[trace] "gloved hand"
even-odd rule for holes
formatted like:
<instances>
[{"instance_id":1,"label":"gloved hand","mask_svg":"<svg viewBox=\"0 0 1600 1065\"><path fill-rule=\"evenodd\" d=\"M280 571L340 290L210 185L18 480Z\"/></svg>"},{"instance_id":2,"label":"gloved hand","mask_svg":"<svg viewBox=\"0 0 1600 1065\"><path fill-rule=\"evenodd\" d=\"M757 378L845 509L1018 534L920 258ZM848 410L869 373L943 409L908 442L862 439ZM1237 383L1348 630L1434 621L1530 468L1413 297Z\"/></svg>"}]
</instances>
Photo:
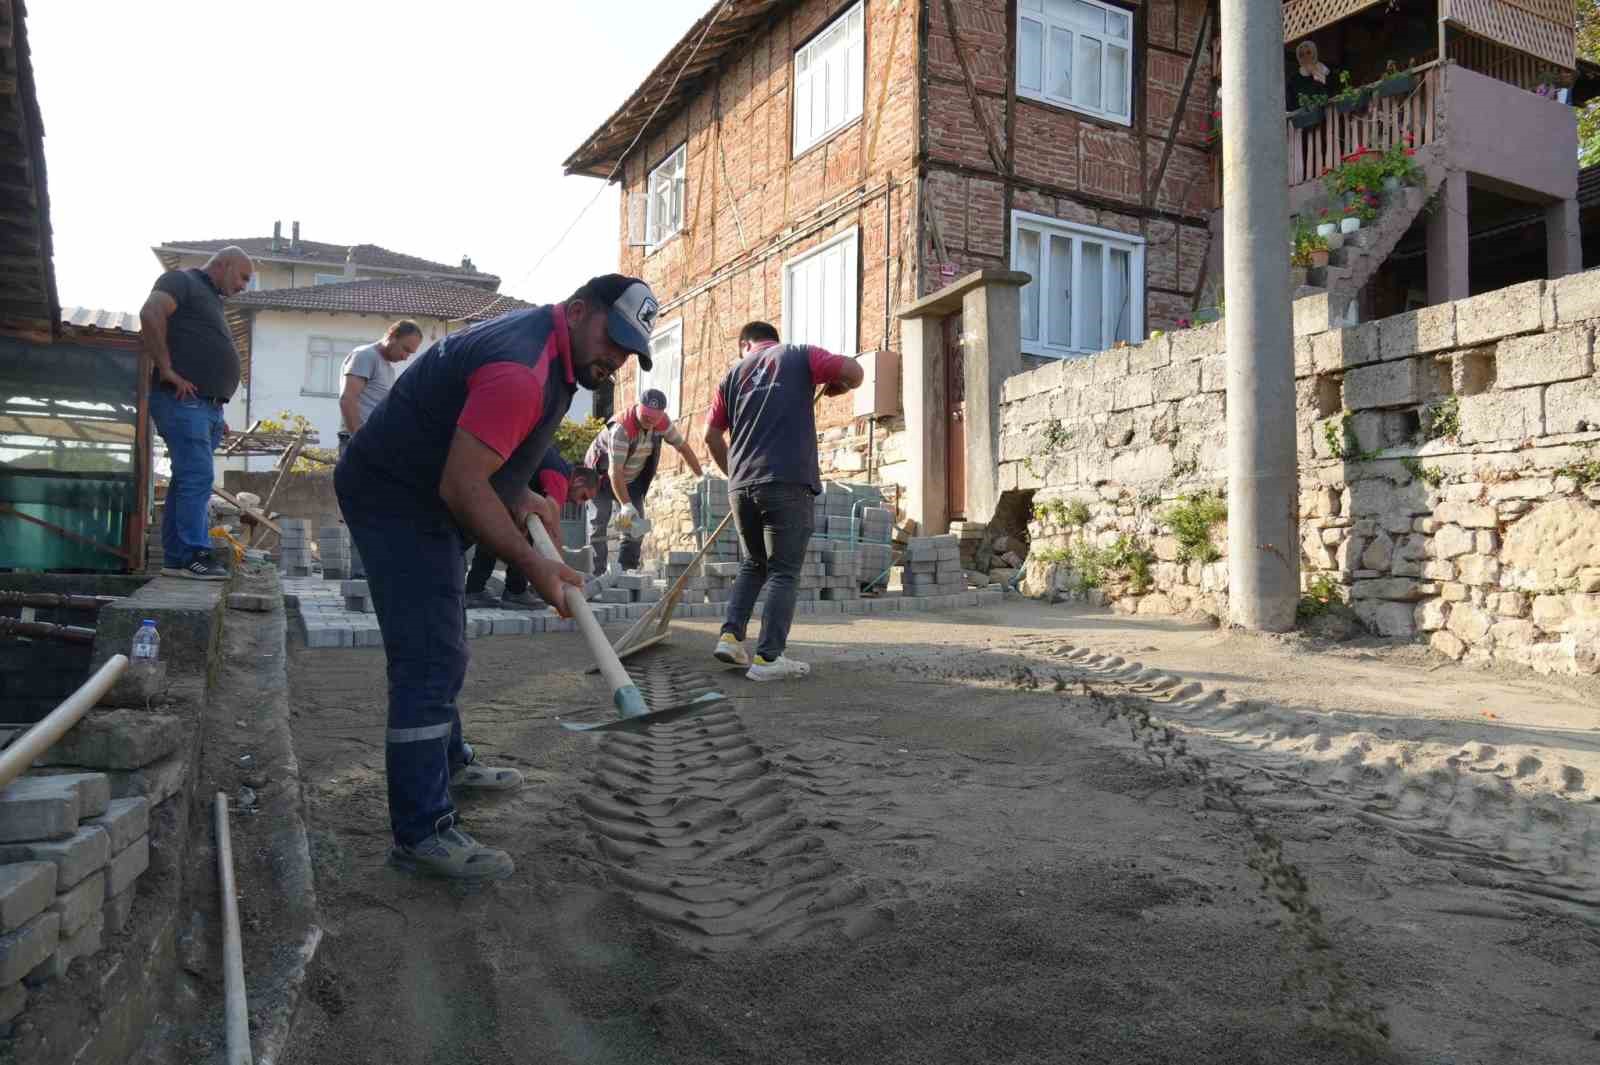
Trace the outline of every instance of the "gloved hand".
<instances>
[{"instance_id":1,"label":"gloved hand","mask_svg":"<svg viewBox=\"0 0 1600 1065\"><path fill-rule=\"evenodd\" d=\"M617 513L614 522L619 529L626 530L630 529L640 520L640 516L633 504L629 503L623 506Z\"/></svg>"}]
</instances>

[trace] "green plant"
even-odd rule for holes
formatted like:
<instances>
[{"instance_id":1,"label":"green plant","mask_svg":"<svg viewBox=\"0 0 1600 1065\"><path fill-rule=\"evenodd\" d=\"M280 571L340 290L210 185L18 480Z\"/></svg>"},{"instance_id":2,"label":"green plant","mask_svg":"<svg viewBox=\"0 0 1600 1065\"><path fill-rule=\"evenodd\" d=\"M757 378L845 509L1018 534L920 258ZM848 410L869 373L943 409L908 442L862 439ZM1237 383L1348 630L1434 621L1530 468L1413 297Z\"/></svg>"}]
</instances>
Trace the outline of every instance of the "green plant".
<instances>
[{"instance_id":1,"label":"green plant","mask_svg":"<svg viewBox=\"0 0 1600 1065\"><path fill-rule=\"evenodd\" d=\"M1408 143L1398 142L1384 152L1378 164L1381 177L1395 177L1405 184L1416 185L1422 182L1422 172L1414 160L1415 150ZM1411 135L1407 134L1407 141L1411 140Z\"/></svg>"},{"instance_id":2,"label":"green plant","mask_svg":"<svg viewBox=\"0 0 1600 1065\"><path fill-rule=\"evenodd\" d=\"M1326 237L1318 234L1312 226L1302 221L1297 223L1291 244L1291 264L1297 267L1310 267L1313 263L1313 254L1317 252L1326 252L1329 247Z\"/></svg>"},{"instance_id":3,"label":"green plant","mask_svg":"<svg viewBox=\"0 0 1600 1065\"><path fill-rule=\"evenodd\" d=\"M1330 97L1333 103L1352 102L1358 100L1369 91L1369 87L1352 85L1350 74L1348 69L1340 72L1340 91Z\"/></svg>"},{"instance_id":4,"label":"green plant","mask_svg":"<svg viewBox=\"0 0 1600 1065\"><path fill-rule=\"evenodd\" d=\"M1342 592L1340 587L1329 574L1323 573L1312 578L1308 583L1305 593L1298 602L1296 611L1298 619L1303 622L1327 613L1332 606L1343 602Z\"/></svg>"},{"instance_id":5,"label":"green plant","mask_svg":"<svg viewBox=\"0 0 1600 1065\"><path fill-rule=\"evenodd\" d=\"M1332 457L1353 462L1371 461L1380 454L1381 449L1366 451L1361 450L1359 440L1351 425L1352 413L1344 410L1337 421L1329 420L1324 423L1323 432Z\"/></svg>"},{"instance_id":6,"label":"green plant","mask_svg":"<svg viewBox=\"0 0 1600 1065\"><path fill-rule=\"evenodd\" d=\"M605 426L604 421L593 416L581 422L565 418L556 429L554 444L561 456L569 462L580 465L591 442Z\"/></svg>"},{"instance_id":7,"label":"green plant","mask_svg":"<svg viewBox=\"0 0 1600 1065\"><path fill-rule=\"evenodd\" d=\"M1083 500L1074 499L1063 508L1062 523L1069 526L1080 527L1087 525L1091 518L1091 513L1087 504Z\"/></svg>"},{"instance_id":8,"label":"green plant","mask_svg":"<svg viewBox=\"0 0 1600 1065\"><path fill-rule=\"evenodd\" d=\"M1070 549L1067 560L1076 574L1076 590L1081 593L1102 586L1106 564L1106 552L1085 540L1081 540Z\"/></svg>"},{"instance_id":9,"label":"green plant","mask_svg":"<svg viewBox=\"0 0 1600 1065\"><path fill-rule=\"evenodd\" d=\"M1228 511L1225 499L1215 492L1205 491L1181 496L1178 502L1161 514L1161 520L1172 532L1179 544L1178 560L1183 562L1196 561L1207 563L1216 561L1222 556L1211 539L1211 529L1217 523L1226 519Z\"/></svg>"},{"instance_id":10,"label":"green plant","mask_svg":"<svg viewBox=\"0 0 1600 1065\"><path fill-rule=\"evenodd\" d=\"M1070 443L1073 434L1059 418L1052 418L1044 425L1044 447L1047 452L1054 452Z\"/></svg>"},{"instance_id":11,"label":"green plant","mask_svg":"<svg viewBox=\"0 0 1600 1065\"><path fill-rule=\"evenodd\" d=\"M1580 488L1600 482L1600 457L1590 456L1562 466L1555 471L1557 477L1571 477ZM1594 443L1583 445L1588 448L1594 448Z\"/></svg>"},{"instance_id":12,"label":"green plant","mask_svg":"<svg viewBox=\"0 0 1600 1065\"><path fill-rule=\"evenodd\" d=\"M1434 488L1439 487L1444 481L1444 472L1436 468L1424 467L1415 457L1406 457L1401 459L1402 466L1416 479Z\"/></svg>"},{"instance_id":13,"label":"green plant","mask_svg":"<svg viewBox=\"0 0 1600 1065\"><path fill-rule=\"evenodd\" d=\"M1154 560L1154 554L1136 538L1122 533L1112 545L1105 560L1107 568L1121 571L1127 574L1135 594L1144 594L1153 584L1151 569Z\"/></svg>"},{"instance_id":14,"label":"green plant","mask_svg":"<svg viewBox=\"0 0 1600 1065\"><path fill-rule=\"evenodd\" d=\"M1300 110L1313 110L1326 108L1329 98L1326 94L1306 94L1302 93L1298 97L1297 103Z\"/></svg>"},{"instance_id":15,"label":"green plant","mask_svg":"<svg viewBox=\"0 0 1600 1065\"><path fill-rule=\"evenodd\" d=\"M1459 398L1453 395L1438 400L1423 409L1420 418L1423 437L1426 441L1457 436L1460 431L1460 419Z\"/></svg>"}]
</instances>

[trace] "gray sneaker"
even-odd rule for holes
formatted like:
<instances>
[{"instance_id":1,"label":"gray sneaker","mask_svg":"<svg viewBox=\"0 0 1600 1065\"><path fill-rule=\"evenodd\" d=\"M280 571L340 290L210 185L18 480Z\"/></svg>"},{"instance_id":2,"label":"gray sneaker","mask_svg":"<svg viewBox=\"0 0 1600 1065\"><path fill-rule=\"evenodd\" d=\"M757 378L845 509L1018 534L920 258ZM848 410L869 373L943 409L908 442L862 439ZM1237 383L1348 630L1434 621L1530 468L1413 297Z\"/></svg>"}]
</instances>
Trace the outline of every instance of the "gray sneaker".
<instances>
[{"instance_id":1,"label":"gray sneaker","mask_svg":"<svg viewBox=\"0 0 1600 1065\"><path fill-rule=\"evenodd\" d=\"M198 551L192 555L186 564L180 567L165 567L161 570L163 575L203 581L225 581L229 579L230 573L226 567L215 561L210 551Z\"/></svg>"},{"instance_id":2,"label":"gray sneaker","mask_svg":"<svg viewBox=\"0 0 1600 1065\"><path fill-rule=\"evenodd\" d=\"M395 845L390 852L390 864L412 874L463 880L483 880L502 879L514 873L514 863L506 852L484 846L459 829L451 827L426 839L414 846Z\"/></svg>"},{"instance_id":3,"label":"gray sneaker","mask_svg":"<svg viewBox=\"0 0 1600 1065\"><path fill-rule=\"evenodd\" d=\"M500 599L485 591L481 591L466 594L465 605L467 609L485 608L490 609L499 609L502 604Z\"/></svg>"},{"instance_id":4,"label":"gray sneaker","mask_svg":"<svg viewBox=\"0 0 1600 1065\"><path fill-rule=\"evenodd\" d=\"M544 610L546 605L541 599L529 590L525 590L519 593L505 595L502 599L500 604L504 609L535 611Z\"/></svg>"}]
</instances>

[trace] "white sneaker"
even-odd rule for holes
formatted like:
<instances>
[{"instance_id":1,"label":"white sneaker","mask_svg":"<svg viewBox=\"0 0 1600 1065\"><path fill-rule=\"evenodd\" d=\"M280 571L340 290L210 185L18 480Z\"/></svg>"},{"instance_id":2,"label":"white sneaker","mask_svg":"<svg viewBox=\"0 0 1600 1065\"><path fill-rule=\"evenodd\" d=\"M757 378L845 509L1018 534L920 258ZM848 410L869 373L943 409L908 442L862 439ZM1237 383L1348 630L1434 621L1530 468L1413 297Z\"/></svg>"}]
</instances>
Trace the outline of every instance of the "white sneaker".
<instances>
[{"instance_id":1,"label":"white sneaker","mask_svg":"<svg viewBox=\"0 0 1600 1065\"><path fill-rule=\"evenodd\" d=\"M747 679L754 681L774 681L803 678L809 674L809 665L782 655L770 662L757 654L746 674Z\"/></svg>"},{"instance_id":2,"label":"white sneaker","mask_svg":"<svg viewBox=\"0 0 1600 1065\"><path fill-rule=\"evenodd\" d=\"M721 634L713 652L714 657L721 662L737 666L751 666L751 660L741 641L734 638L730 633Z\"/></svg>"}]
</instances>

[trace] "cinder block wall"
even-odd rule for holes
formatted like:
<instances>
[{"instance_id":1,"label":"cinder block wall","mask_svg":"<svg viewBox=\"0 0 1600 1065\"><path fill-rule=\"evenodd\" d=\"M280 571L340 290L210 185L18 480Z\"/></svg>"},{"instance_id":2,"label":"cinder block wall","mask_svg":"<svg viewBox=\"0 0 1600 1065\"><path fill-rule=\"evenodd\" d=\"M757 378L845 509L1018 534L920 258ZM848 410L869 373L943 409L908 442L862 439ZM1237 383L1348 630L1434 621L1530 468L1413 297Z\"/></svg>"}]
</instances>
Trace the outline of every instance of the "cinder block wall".
<instances>
[{"instance_id":1,"label":"cinder block wall","mask_svg":"<svg viewBox=\"0 0 1600 1065\"><path fill-rule=\"evenodd\" d=\"M1325 295L1299 301L1295 308L1295 363L1300 481L1300 556L1304 582L1332 581L1365 623L1381 635L1426 641L1450 657L1524 664L1545 672L1600 673L1600 482L1585 472L1584 463L1600 463L1600 375L1595 374L1594 331L1600 320L1600 271L1549 282L1533 282L1351 328L1337 328ZM1107 548L1117 542L1153 553L1148 588L1125 570L1107 573L1096 593L1124 612L1227 614L1227 562L1185 561L1166 515L1181 496L1226 490L1224 332L1220 324L1160 336L1143 344L1034 370L1007 381L1002 406L1002 487L1042 502L1082 500L1089 516L1054 508L1034 523L1027 589L1041 595L1082 588L1073 559L1084 543ZM1211 539L1226 556L1226 530L1219 523Z\"/></svg>"}]
</instances>

